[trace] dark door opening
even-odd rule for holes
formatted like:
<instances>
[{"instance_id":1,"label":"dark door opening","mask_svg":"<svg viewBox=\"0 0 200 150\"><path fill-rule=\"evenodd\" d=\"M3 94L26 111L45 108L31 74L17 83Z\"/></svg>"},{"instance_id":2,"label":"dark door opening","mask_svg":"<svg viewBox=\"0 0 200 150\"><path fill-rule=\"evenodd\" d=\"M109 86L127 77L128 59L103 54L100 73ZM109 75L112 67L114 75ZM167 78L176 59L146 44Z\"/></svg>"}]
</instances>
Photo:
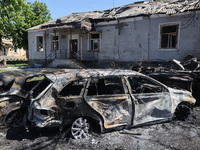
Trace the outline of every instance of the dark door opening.
<instances>
[{"instance_id":1,"label":"dark door opening","mask_svg":"<svg viewBox=\"0 0 200 150\"><path fill-rule=\"evenodd\" d=\"M70 40L70 59L77 59L77 58L78 52L77 54L78 48L78 40L76 39L72 39L74 40Z\"/></svg>"}]
</instances>

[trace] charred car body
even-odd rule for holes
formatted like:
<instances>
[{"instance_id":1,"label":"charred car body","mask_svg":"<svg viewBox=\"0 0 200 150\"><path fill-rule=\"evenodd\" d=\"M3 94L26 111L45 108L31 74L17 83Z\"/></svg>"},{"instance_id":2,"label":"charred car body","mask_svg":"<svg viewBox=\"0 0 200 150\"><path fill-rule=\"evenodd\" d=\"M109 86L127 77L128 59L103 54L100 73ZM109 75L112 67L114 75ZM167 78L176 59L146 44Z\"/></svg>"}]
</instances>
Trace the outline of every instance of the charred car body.
<instances>
[{"instance_id":1,"label":"charred car body","mask_svg":"<svg viewBox=\"0 0 200 150\"><path fill-rule=\"evenodd\" d=\"M34 89L30 90L31 94L31 98L26 119L24 123L26 127L31 126L35 126L40 128L58 126L61 130L64 125L71 125L71 133L74 138L78 139L87 137L91 128L98 128L102 132L117 129L126 128L159 122L163 122L171 119L175 116L176 118L184 120L190 115L191 106L193 106L196 100L191 95L189 91L177 90L167 87L161 83L145 75L129 70L68 70L68 71L45 74L38 85Z\"/></svg>"},{"instance_id":2,"label":"charred car body","mask_svg":"<svg viewBox=\"0 0 200 150\"><path fill-rule=\"evenodd\" d=\"M40 80L34 80L32 79L40 78L42 76L39 74L46 72L39 70L35 69L31 69L29 70L25 70L11 71L0 73L0 126L4 126L7 121L7 125L11 125L18 126L23 125L23 116L26 111L27 113L27 108L29 105L29 97L31 89L32 89L37 85Z\"/></svg>"},{"instance_id":3,"label":"charred car body","mask_svg":"<svg viewBox=\"0 0 200 150\"><path fill-rule=\"evenodd\" d=\"M200 61L197 61L197 58L193 58L189 59L193 56L187 56L185 61L185 62L182 63L176 60L168 61L170 62L155 61L141 62L140 64L133 66L133 68L132 69L139 72L149 76L166 85L173 88L182 89L186 90L191 92L193 97L196 99L196 105L200 105L200 75L200 70L199 72L200 66Z\"/></svg>"}]
</instances>

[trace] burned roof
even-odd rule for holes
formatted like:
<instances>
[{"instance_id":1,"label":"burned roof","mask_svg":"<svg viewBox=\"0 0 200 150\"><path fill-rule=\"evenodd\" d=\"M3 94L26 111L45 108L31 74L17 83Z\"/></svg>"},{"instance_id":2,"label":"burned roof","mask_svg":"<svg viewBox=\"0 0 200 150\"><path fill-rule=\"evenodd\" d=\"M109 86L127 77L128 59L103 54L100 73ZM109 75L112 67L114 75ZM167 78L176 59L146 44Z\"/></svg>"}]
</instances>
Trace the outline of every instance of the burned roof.
<instances>
[{"instance_id":1,"label":"burned roof","mask_svg":"<svg viewBox=\"0 0 200 150\"><path fill-rule=\"evenodd\" d=\"M166 14L171 15L176 13L180 13L200 9L200 1L198 0L155 0L151 1L145 1L137 2L126 5L120 7L114 8L108 10L100 11L95 11L80 13L73 13L68 15L51 21L31 28L27 30L33 30L59 28L86 28L87 30L91 30L91 21L95 21L96 20L101 21L105 21L114 20L118 18L126 18L140 16L146 15L161 14Z\"/></svg>"}]
</instances>

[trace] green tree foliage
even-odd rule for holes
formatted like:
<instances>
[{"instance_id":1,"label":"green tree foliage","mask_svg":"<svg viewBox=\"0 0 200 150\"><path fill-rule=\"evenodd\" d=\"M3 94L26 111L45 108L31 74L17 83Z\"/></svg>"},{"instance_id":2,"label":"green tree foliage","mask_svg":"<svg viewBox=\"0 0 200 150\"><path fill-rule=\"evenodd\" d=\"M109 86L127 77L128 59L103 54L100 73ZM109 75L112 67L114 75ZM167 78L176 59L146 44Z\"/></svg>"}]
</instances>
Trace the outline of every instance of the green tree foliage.
<instances>
[{"instance_id":1,"label":"green tree foliage","mask_svg":"<svg viewBox=\"0 0 200 150\"><path fill-rule=\"evenodd\" d=\"M38 1L35 1L35 2L31 4L32 3L27 3L30 5L31 9L34 14L35 17L33 21L32 22L32 26L34 26L50 21L52 19L51 16L50 12L47 7L46 4Z\"/></svg>"},{"instance_id":2,"label":"green tree foliage","mask_svg":"<svg viewBox=\"0 0 200 150\"><path fill-rule=\"evenodd\" d=\"M31 4L32 3L26 3L26 0L0 0L0 45L2 45L2 38L11 39L13 40L13 46L21 48L28 49L28 38L27 29L29 28L48 21L52 18L47 7L45 3L41 3L37 1Z\"/></svg>"}]
</instances>

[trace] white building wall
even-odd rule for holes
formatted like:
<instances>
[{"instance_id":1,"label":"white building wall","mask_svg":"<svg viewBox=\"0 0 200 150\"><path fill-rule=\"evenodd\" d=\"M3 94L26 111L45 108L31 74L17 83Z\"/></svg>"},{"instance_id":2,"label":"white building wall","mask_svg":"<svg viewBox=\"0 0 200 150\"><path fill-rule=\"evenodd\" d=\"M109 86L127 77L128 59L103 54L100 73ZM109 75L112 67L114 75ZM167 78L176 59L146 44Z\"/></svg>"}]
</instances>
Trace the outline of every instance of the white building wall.
<instances>
[{"instance_id":1,"label":"white building wall","mask_svg":"<svg viewBox=\"0 0 200 150\"><path fill-rule=\"evenodd\" d=\"M83 59L93 59L93 57L101 61L142 61L156 59L160 59L168 61L172 59L182 60L185 56L189 55L193 55L196 57L200 57L200 23L199 12L196 13L188 14L187 13L183 15L179 14L169 16L167 15L154 15L150 17L139 17L124 19L120 19L119 21L101 22L95 25L95 31L101 33L101 43L99 52L92 53L89 49L89 32L82 31L82 32L74 30L73 31L67 30L59 30L55 32L59 34L59 43L60 47L58 52L57 50L57 59L69 59L70 51L70 47L69 43L70 39L77 39L79 46L78 52L80 53L81 47L80 42L81 42L80 38L82 37L82 53ZM51 52L51 44L50 35L56 31L50 30L46 31L29 31L29 60L37 61L38 60L44 60L46 55L49 55ZM179 44L177 50L166 50L160 49L160 25L169 23L179 23L179 34L178 38ZM45 50L42 52L36 52L36 36L41 34L46 35L46 53L45 55ZM193 21L187 25L189 19ZM119 25L121 26L119 31Z\"/></svg>"},{"instance_id":2,"label":"white building wall","mask_svg":"<svg viewBox=\"0 0 200 150\"><path fill-rule=\"evenodd\" d=\"M126 61L141 61L147 59L148 49L148 32L149 34L148 28L148 24L149 20L144 20L141 18L137 19L139 20L130 19L124 20L120 20L118 25L117 21L110 22L107 26L103 26L102 23L97 24L97 31L103 32L102 33L102 38L101 49L99 55L99 60L105 60ZM119 31L119 26L121 23L121 27Z\"/></svg>"},{"instance_id":3,"label":"white building wall","mask_svg":"<svg viewBox=\"0 0 200 150\"><path fill-rule=\"evenodd\" d=\"M34 59L38 60L36 59L41 59L45 58L45 50L42 51L41 52L37 51L36 46L36 38L37 36L41 36L44 35L44 32L36 31L30 31L28 32L28 36L29 52L29 60L34 60ZM44 43L44 39L43 37L43 41ZM45 45L44 48L45 49Z\"/></svg>"},{"instance_id":4,"label":"white building wall","mask_svg":"<svg viewBox=\"0 0 200 150\"><path fill-rule=\"evenodd\" d=\"M196 57L200 57L199 30L200 26L199 25L200 20L196 18L198 18L199 14L197 12L196 16L194 13L194 16L190 14L170 16L164 17L158 16L155 18L151 18L150 27L150 49L149 58L152 59L162 59L167 61L173 59L181 60L188 55L193 55ZM179 35L178 39L179 43L178 48L175 50L163 50L159 48L160 38L160 34L159 25L162 24L169 24L171 23L179 23ZM189 23L188 20L192 20Z\"/></svg>"}]
</instances>

